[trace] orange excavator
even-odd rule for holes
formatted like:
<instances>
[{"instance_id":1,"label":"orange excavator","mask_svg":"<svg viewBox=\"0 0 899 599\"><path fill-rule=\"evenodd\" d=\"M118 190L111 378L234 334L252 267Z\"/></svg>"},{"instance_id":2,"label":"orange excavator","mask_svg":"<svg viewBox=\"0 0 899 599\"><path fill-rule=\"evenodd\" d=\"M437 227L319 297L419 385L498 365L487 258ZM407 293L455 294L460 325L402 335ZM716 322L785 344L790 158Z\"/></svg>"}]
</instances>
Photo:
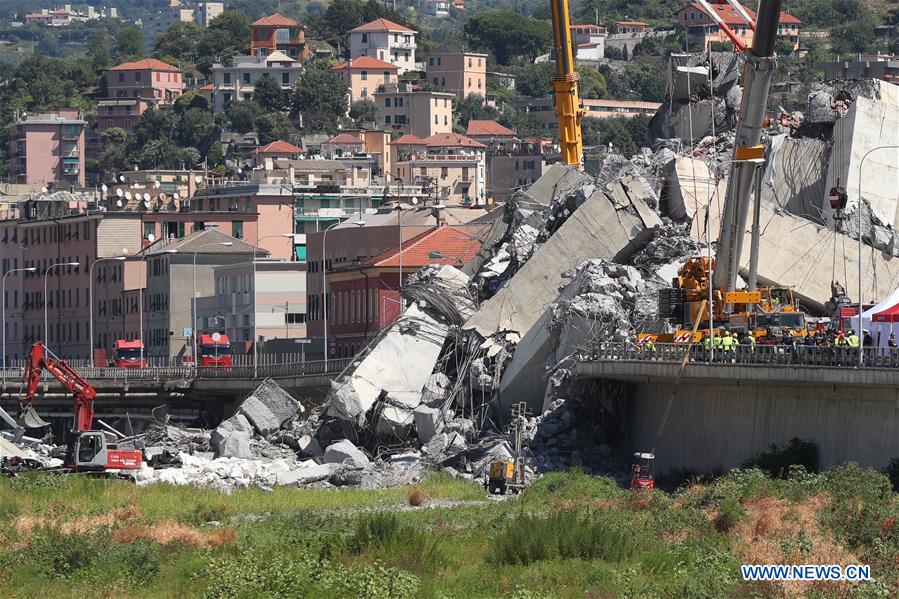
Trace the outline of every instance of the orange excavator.
<instances>
[{"instance_id":1,"label":"orange excavator","mask_svg":"<svg viewBox=\"0 0 899 599\"><path fill-rule=\"evenodd\" d=\"M19 425L31 428L38 428L50 425L37 415L33 403L37 393L43 371L50 372L74 397L74 420L72 434L65 453L63 469L71 471L111 471L141 468L142 452L136 449L121 449L107 442L106 434L100 431L92 430L94 414L93 403L97 393L94 387L67 363L54 355L39 341L33 345L24 373L23 382L27 388L19 400Z\"/></svg>"}]
</instances>

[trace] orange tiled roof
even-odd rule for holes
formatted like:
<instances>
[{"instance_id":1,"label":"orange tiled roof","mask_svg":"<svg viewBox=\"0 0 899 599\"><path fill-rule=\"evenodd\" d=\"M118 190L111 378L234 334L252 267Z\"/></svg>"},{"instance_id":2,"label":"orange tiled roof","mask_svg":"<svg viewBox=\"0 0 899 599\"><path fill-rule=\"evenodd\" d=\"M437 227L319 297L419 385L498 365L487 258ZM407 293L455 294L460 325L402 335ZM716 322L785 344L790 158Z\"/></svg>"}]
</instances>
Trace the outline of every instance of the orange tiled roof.
<instances>
[{"instance_id":1,"label":"orange tiled roof","mask_svg":"<svg viewBox=\"0 0 899 599\"><path fill-rule=\"evenodd\" d=\"M136 61L128 62L112 67L109 71L134 70L145 70L149 69L154 70L165 71L180 72L180 69L156 59L150 58Z\"/></svg>"},{"instance_id":2,"label":"orange tiled roof","mask_svg":"<svg viewBox=\"0 0 899 599\"><path fill-rule=\"evenodd\" d=\"M347 133L341 133L329 140L325 143L332 144L364 144L363 140L360 139L351 134Z\"/></svg>"},{"instance_id":3,"label":"orange tiled roof","mask_svg":"<svg viewBox=\"0 0 899 599\"><path fill-rule=\"evenodd\" d=\"M514 137L515 133L497 122L493 120L473 120L469 121L466 135L471 136L491 136Z\"/></svg>"},{"instance_id":4,"label":"orange tiled roof","mask_svg":"<svg viewBox=\"0 0 899 599\"><path fill-rule=\"evenodd\" d=\"M429 147L462 147L485 148L488 147L479 142L462 135L455 133L438 133L422 140Z\"/></svg>"},{"instance_id":5,"label":"orange tiled roof","mask_svg":"<svg viewBox=\"0 0 899 599\"><path fill-rule=\"evenodd\" d=\"M298 22L296 20L284 16L279 13L275 13L275 14L262 18L252 23L252 26L297 26Z\"/></svg>"},{"instance_id":6,"label":"orange tiled roof","mask_svg":"<svg viewBox=\"0 0 899 599\"><path fill-rule=\"evenodd\" d=\"M351 32L385 31L394 31L415 33L415 31L391 21L383 18L379 18L371 22L352 29Z\"/></svg>"},{"instance_id":7,"label":"orange tiled roof","mask_svg":"<svg viewBox=\"0 0 899 599\"><path fill-rule=\"evenodd\" d=\"M411 134L405 134L400 137L391 143L394 145L426 145L425 140Z\"/></svg>"},{"instance_id":8,"label":"orange tiled roof","mask_svg":"<svg viewBox=\"0 0 899 599\"><path fill-rule=\"evenodd\" d=\"M745 21L734 8L727 4L715 3L711 3L711 7L728 26L743 26L748 24ZM785 12L781 12L779 24L801 24L800 20L794 16ZM686 9L691 7L705 14L707 12L697 3L690 3L685 5L674 14L679 13ZM750 18L754 21L756 20L756 13L744 5L744 9Z\"/></svg>"},{"instance_id":9,"label":"orange tiled roof","mask_svg":"<svg viewBox=\"0 0 899 599\"><path fill-rule=\"evenodd\" d=\"M437 264L458 265L460 261L463 265L472 259L481 248L482 240L452 226L440 226L420 234L404 243L402 247L402 263L404 268L419 268L429 264ZM370 258L363 263L362 267L398 267L400 263L399 258L399 247L397 246Z\"/></svg>"},{"instance_id":10,"label":"orange tiled roof","mask_svg":"<svg viewBox=\"0 0 899 599\"><path fill-rule=\"evenodd\" d=\"M254 152L257 154L297 154L303 152L301 148L287 142L280 140L276 140L263 147L259 148Z\"/></svg>"},{"instance_id":11,"label":"orange tiled roof","mask_svg":"<svg viewBox=\"0 0 899 599\"><path fill-rule=\"evenodd\" d=\"M342 63L331 68L334 70L344 70L348 68L354 68L389 69L387 70L397 71L398 67L390 63L368 56L362 56L351 61Z\"/></svg>"}]
</instances>

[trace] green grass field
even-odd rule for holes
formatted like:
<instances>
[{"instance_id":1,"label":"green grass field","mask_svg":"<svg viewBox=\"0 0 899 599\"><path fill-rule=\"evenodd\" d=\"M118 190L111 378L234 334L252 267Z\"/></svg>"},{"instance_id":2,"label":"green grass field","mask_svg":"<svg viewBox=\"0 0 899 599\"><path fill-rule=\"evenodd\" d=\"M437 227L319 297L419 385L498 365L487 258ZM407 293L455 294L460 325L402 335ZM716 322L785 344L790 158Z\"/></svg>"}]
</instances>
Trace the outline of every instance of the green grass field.
<instances>
[{"instance_id":1,"label":"green grass field","mask_svg":"<svg viewBox=\"0 0 899 599\"><path fill-rule=\"evenodd\" d=\"M0 480L0 597L359 597L890 597L899 592L899 507L886 476L847 465L819 475L796 471L787 480L771 479L756 470L736 471L708 485L693 485L673 493L624 491L609 480L576 473L546 475L519 498L491 501L477 485L435 475L417 487L370 491L301 489L241 490L227 496L213 490L159 485L141 488L115 481L37 475ZM875 581L862 584L834 583L744 584L739 577L740 563L870 563Z\"/></svg>"}]
</instances>

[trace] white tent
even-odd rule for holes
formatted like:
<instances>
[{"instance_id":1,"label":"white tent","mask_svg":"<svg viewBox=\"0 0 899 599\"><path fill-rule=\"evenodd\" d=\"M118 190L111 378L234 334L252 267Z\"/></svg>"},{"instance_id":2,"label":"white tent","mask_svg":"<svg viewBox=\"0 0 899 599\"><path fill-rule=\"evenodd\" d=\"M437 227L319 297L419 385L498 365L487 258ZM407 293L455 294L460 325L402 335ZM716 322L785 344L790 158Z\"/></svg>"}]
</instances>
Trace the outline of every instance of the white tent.
<instances>
[{"instance_id":1,"label":"white tent","mask_svg":"<svg viewBox=\"0 0 899 599\"><path fill-rule=\"evenodd\" d=\"M884 299L862 313L862 324L860 327L858 317L854 316L850 318L850 327L856 331L861 339L863 330L868 330L875 342L876 346L886 347L890 333L893 329L894 323L882 322L872 322L873 315L893 307L899 304L899 288L897 288Z\"/></svg>"}]
</instances>

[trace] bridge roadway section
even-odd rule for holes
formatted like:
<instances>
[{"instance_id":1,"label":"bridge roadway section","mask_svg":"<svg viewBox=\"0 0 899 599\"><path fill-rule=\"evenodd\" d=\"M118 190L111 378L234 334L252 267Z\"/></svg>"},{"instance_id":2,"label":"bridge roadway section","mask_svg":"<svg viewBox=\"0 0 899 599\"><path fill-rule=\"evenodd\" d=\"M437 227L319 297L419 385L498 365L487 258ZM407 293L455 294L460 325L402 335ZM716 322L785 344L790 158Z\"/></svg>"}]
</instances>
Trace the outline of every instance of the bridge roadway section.
<instances>
[{"instance_id":1,"label":"bridge roadway section","mask_svg":"<svg viewBox=\"0 0 899 599\"><path fill-rule=\"evenodd\" d=\"M782 446L794 436L816 442L822 469L848 461L880 468L899 455L899 351L886 348L866 349L862 367L858 366L858 350L797 346L740 346L728 354L718 350L713 362L701 347L694 344L656 452L659 472L679 467L704 472L724 471L740 465L746 458L768 449L773 442ZM620 436L606 440L622 457L634 451L649 451L662 421L687 345L656 344L655 351L627 344L600 344L585 351L574 368L574 377L582 382L617 381L621 384L616 401L600 397L606 411L620 422Z\"/></svg>"},{"instance_id":2,"label":"bridge roadway section","mask_svg":"<svg viewBox=\"0 0 899 599\"><path fill-rule=\"evenodd\" d=\"M165 411L181 422L192 422L201 414L204 421L217 422L235 409L238 403L267 378L271 378L304 404L320 403L327 393L331 380L350 364L350 359L329 360L326 367L323 360L261 365L254 371L253 366L216 367L166 366L137 369L113 368L74 367L96 390L95 409L99 418L118 418L127 413L141 419L147 419L152 409L165 405ZM41 415L55 419L70 419L72 415L72 395L51 375L45 372L35 405ZM0 370L3 380L0 393L0 405L9 410L15 408L22 389L22 368Z\"/></svg>"}]
</instances>

